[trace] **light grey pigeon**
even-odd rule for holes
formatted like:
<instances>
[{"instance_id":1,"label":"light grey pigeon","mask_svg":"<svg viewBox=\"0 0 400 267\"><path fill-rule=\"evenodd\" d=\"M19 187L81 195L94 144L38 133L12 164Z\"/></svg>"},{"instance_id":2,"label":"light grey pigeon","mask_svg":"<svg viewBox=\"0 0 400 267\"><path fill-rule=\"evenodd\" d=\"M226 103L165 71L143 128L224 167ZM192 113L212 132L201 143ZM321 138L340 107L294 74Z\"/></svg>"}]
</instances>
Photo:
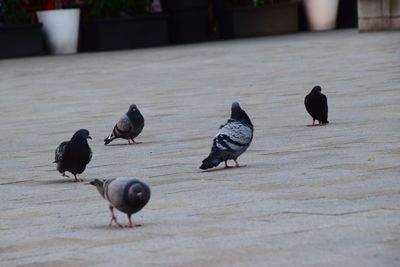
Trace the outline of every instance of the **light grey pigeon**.
<instances>
[{"instance_id":1,"label":"light grey pigeon","mask_svg":"<svg viewBox=\"0 0 400 267\"><path fill-rule=\"evenodd\" d=\"M64 176L68 176L64 173L67 171L73 174L75 179L75 183L80 181L76 174L81 174L85 170L86 166L90 161L92 157L92 152L88 144L87 139L92 139L90 136L89 131L85 129L80 129L75 133L69 141L65 141L60 144L56 149L55 154L55 161L52 163L57 163L57 170Z\"/></svg>"},{"instance_id":2,"label":"light grey pigeon","mask_svg":"<svg viewBox=\"0 0 400 267\"><path fill-rule=\"evenodd\" d=\"M109 207L111 212L111 216L110 227L113 221L119 226L121 227L122 225L118 223L115 215L113 209L115 208L127 214L129 222L128 227L141 226L133 224L131 219L131 215L141 210L148 202L150 198L150 188L144 183L136 179L125 177L118 178L105 180L96 179L89 183L95 186L103 198L105 198L109 203Z\"/></svg>"},{"instance_id":3,"label":"light grey pigeon","mask_svg":"<svg viewBox=\"0 0 400 267\"><path fill-rule=\"evenodd\" d=\"M112 140L119 138L127 139L130 144L137 144L133 139L139 135L142 131L144 127L144 118L135 104L132 104L129 108L128 112L123 115L114 127L112 133L108 137L104 139L105 145L109 144Z\"/></svg>"},{"instance_id":4,"label":"light grey pigeon","mask_svg":"<svg viewBox=\"0 0 400 267\"><path fill-rule=\"evenodd\" d=\"M253 138L253 126L250 119L244 110L242 110L238 102L233 102L231 109L231 116L225 124L221 126L217 134L213 140L213 144L209 156L202 161L201 169L207 169L218 166L223 161L225 161L225 168L229 168L227 161L231 159L235 161L235 167L241 167L237 161L237 158L243 153L244 153L249 146Z\"/></svg>"}]
</instances>

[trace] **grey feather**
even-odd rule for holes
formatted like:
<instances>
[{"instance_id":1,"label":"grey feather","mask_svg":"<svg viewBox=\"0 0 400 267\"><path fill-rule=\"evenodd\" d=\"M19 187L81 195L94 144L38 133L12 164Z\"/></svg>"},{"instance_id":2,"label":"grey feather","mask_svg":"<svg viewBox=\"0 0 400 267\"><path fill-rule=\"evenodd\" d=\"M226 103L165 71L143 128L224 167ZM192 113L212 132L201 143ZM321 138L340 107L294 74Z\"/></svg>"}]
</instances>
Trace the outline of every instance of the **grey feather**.
<instances>
[{"instance_id":1,"label":"grey feather","mask_svg":"<svg viewBox=\"0 0 400 267\"><path fill-rule=\"evenodd\" d=\"M129 215L136 213L140 210L146 205L150 198L151 193L149 187L145 184L139 180L126 177L122 177L120 178L101 180L96 179L89 184L95 185L101 195L109 202L111 206Z\"/></svg>"},{"instance_id":2,"label":"grey feather","mask_svg":"<svg viewBox=\"0 0 400 267\"><path fill-rule=\"evenodd\" d=\"M53 163L57 163L61 162L64 154L65 149L68 143L68 141L66 141L62 142L56 149L55 154L55 159Z\"/></svg>"},{"instance_id":3,"label":"grey feather","mask_svg":"<svg viewBox=\"0 0 400 267\"><path fill-rule=\"evenodd\" d=\"M135 104L132 104L129 109L128 112L121 117L114 127L111 133L108 137L104 139L105 145L109 144L112 141L118 138L124 138L122 139L132 140L139 135L142 131L144 127L144 118Z\"/></svg>"},{"instance_id":4,"label":"grey feather","mask_svg":"<svg viewBox=\"0 0 400 267\"><path fill-rule=\"evenodd\" d=\"M201 169L206 169L218 166L222 161L226 161L231 159L236 161L239 156L245 152L250 145L253 138L253 126L248 116L238 103L234 102L232 105L232 109L231 118L223 125L220 128L213 140L213 144L209 156L202 161Z\"/></svg>"}]
</instances>

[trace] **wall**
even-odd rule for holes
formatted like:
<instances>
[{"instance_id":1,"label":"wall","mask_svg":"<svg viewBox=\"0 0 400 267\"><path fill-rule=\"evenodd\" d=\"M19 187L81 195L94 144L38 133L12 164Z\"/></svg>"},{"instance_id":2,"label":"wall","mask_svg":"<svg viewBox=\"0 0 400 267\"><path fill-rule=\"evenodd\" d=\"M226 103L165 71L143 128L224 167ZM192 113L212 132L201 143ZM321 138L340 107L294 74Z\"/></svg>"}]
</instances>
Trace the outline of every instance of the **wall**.
<instances>
[{"instance_id":1,"label":"wall","mask_svg":"<svg viewBox=\"0 0 400 267\"><path fill-rule=\"evenodd\" d=\"M393 30L400 30L400 0L358 0L358 23L360 31L370 31Z\"/></svg>"}]
</instances>

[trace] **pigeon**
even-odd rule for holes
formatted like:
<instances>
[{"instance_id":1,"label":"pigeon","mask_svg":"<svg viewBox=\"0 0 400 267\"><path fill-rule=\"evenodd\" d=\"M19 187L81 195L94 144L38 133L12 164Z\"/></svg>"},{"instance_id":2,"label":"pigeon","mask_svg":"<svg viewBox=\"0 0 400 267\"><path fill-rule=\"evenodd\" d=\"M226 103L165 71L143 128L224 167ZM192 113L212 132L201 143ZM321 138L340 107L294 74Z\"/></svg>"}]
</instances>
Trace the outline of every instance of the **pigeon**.
<instances>
[{"instance_id":1,"label":"pigeon","mask_svg":"<svg viewBox=\"0 0 400 267\"><path fill-rule=\"evenodd\" d=\"M104 139L105 145L109 144L112 141L117 138L127 139L129 144L134 144L138 143L132 139L136 137L140 134L144 127L144 118L135 104L132 104L129 108L128 112L120 118L120 119L114 127L112 133L108 137Z\"/></svg>"},{"instance_id":2,"label":"pigeon","mask_svg":"<svg viewBox=\"0 0 400 267\"><path fill-rule=\"evenodd\" d=\"M233 102L231 109L231 116L225 124L220 126L220 128L213 140L213 144L209 156L203 160L200 169L207 169L218 166L223 161L225 161L225 168L229 168L232 166L228 166L227 161L231 159L235 161L235 167L241 167L237 161L237 158L246 151L253 139L253 125L250 119L244 110L240 106L238 102Z\"/></svg>"},{"instance_id":3,"label":"pigeon","mask_svg":"<svg viewBox=\"0 0 400 267\"><path fill-rule=\"evenodd\" d=\"M67 171L73 174L76 182L80 181L76 175L81 173L85 170L86 166L90 161L92 157L92 152L88 144L87 139L92 139L90 136L89 131L85 129L80 129L73 135L70 141L65 141L60 144L56 149L55 154L55 161L52 163L57 163L57 169L63 176L70 177L64 173Z\"/></svg>"},{"instance_id":4,"label":"pigeon","mask_svg":"<svg viewBox=\"0 0 400 267\"><path fill-rule=\"evenodd\" d=\"M319 125L325 125L329 123L328 119L327 121L328 115L328 109L327 98L325 95L321 93L321 87L319 86L315 86L307 96L306 96L304 101L307 112L312 116L313 120L313 124L309 126L315 126L315 120L319 120Z\"/></svg>"},{"instance_id":5,"label":"pigeon","mask_svg":"<svg viewBox=\"0 0 400 267\"><path fill-rule=\"evenodd\" d=\"M129 222L128 227L141 226L133 224L131 218L132 214L136 213L142 209L148 202L151 194L149 186L139 180L125 177L103 180L96 179L90 182L90 184L95 186L103 198L109 202L109 208L111 212L111 220L109 226L111 226L113 221L119 226L122 227L122 225L118 223L113 209L115 208L127 214Z\"/></svg>"}]
</instances>

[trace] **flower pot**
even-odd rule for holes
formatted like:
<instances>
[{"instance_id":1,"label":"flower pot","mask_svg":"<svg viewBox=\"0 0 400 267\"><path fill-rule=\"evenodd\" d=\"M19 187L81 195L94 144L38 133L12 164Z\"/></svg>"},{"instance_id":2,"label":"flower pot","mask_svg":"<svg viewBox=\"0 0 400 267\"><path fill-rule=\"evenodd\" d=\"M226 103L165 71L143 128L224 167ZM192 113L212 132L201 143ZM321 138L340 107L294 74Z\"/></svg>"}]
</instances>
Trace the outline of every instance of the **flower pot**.
<instances>
[{"instance_id":1,"label":"flower pot","mask_svg":"<svg viewBox=\"0 0 400 267\"><path fill-rule=\"evenodd\" d=\"M311 31L317 31L330 30L335 28L336 24L336 20L339 0L304 0L304 6L306 10L309 26Z\"/></svg>"},{"instance_id":2,"label":"flower pot","mask_svg":"<svg viewBox=\"0 0 400 267\"><path fill-rule=\"evenodd\" d=\"M78 44L79 23L80 13L80 9L61 9L59 10L53 10L41 11L37 12L38 19L43 25L43 30L45 34L46 40L51 53L56 54L68 54L77 52Z\"/></svg>"}]
</instances>

